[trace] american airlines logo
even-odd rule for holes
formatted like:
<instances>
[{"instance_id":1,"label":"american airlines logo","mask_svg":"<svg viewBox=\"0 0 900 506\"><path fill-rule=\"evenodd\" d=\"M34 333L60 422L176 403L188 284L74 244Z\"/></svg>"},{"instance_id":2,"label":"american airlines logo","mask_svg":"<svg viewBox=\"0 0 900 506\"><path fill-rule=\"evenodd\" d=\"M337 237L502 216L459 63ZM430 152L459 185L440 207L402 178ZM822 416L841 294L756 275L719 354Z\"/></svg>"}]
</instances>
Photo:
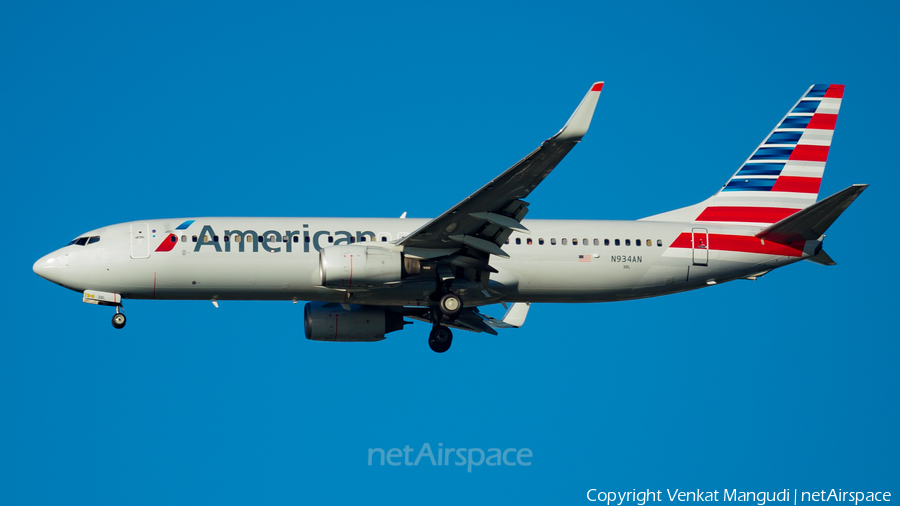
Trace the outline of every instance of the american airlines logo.
<instances>
[{"instance_id":1,"label":"american airlines logo","mask_svg":"<svg viewBox=\"0 0 900 506\"><path fill-rule=\"evenodd\" d=\"M308 230L308 225L304 224L302 230L285 231L269 230L259 233L254 230L224 230L221 238L212 226L204 225L199 235L190 237L195 242L193 252L200 252L202 248L213 249L217 252L246 251L259 252L260 248L266 252L275 253L284 252L289 253L294 250L295 244L302 243L302 252L318 251L327 246L365 242L375 242L376 234L371 231L357 231L353 232L340 230L336 231L320 230L314 231ZM170 233L154 251L161 252L171 251L179 241L179 237L176 233ZM185 223L175 230L186 229ZM188 240L187 236L181 236L181 242Z\"/></svg>"}]
</instances>

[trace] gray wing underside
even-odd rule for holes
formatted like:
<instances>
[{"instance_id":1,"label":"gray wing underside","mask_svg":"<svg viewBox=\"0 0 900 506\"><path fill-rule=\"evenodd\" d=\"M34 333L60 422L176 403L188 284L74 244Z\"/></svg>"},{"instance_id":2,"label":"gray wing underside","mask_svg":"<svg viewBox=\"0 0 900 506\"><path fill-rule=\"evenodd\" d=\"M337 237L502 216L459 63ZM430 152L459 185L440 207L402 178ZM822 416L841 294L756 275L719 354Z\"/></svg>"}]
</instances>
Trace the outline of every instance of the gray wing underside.
<instances>
[{"instance_id":1,"label":"gray wing underside","mask_svg":"<svg viewBox=\"0 0 900 506\"><path fill-rule=\"evenodd\" d=\"M444 322L444 324L452 328L479 333L484 332L494 335L498 335L496 329L519 328L524 324L530 305L529 303L514 303L507 311L501 320L482 313L478 309L473 307L465 308L454 322ZM431 324L431 319L426 315L415 315L411 314L408 317Z\"/></svg>"}]
</instances>

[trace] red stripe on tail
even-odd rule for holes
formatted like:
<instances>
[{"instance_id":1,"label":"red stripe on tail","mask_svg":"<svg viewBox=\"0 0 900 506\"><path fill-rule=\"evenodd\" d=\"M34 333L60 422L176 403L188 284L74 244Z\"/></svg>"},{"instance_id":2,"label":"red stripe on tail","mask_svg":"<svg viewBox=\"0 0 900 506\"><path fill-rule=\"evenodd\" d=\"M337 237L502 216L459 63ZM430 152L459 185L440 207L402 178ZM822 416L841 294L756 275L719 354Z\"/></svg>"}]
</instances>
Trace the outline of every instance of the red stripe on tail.
<instances>
[{"instance_id":1,"label":"red stripe on tail","mask_svg":"<svg viewBox=\"0 0 900 506\"><path fill-rule=\"evenodd\" d=\"M835 128L837 118L837 114L831 114L817 113L812 116L810 121L806 128L809 129L813 129L834 130Z\"/></svg>"},{"instance_id":2,"label":"red stripe on tail","mask_svg":"<svg viewBox=\"0 0 900 506\"><path fill-rule=\"evenodd\" d=\"M808 145L797 145L791 153L789 160L796 161L809 161L826 162L829 150L829 146Z\"/></svg>"},{"instance_id":3,"label":"red stripe on tail","mask_svg":"<svg viewBox=\"0 0 900 506\"><path fill-rule=\"evenodd\" d=\"M799 209L786 208L758 207L717 206L706 208L694 221L729 222L768 223L775 223L799 211Z\"/></svg>"},{"instance_id":4,"label":"red stripe on tail","mask_svg":"<svg viewBox=\"0 0 900 506\"><path fill-rule=\"evenodd\" d=\"M780 176L776 181L771 191L776 192L788 192L809 193L818 194L821 182L821 178L790 176Z\"/></svg>"},{"instance_id":5,"label":"red stripe on tail","mask_svg":"<svg viewBox=\"0 0 900 506\"><path fill-rule=\"evenodd\" d=\"M829 87L824 96L824 98L842 98L844 91L844 85L837 84L833 84L829 86Z\"/></svg>"}]
</instances>

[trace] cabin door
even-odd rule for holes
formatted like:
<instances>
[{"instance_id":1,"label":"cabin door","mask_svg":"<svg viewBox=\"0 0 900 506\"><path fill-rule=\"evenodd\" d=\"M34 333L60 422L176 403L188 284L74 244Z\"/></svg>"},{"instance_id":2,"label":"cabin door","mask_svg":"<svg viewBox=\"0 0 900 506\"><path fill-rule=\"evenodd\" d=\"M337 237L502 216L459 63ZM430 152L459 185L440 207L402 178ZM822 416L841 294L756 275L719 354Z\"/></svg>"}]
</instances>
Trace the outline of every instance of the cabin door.
<instances>
[{"instance_id":1,"label":"cabin door","mask_svg":"<svg viewBox=\"0 0 900 506\"><path fill-rule=\"evenodd\" d=\"M709 252L708 245L709 243L708 230L704 228L692 228L692 249L693 265L706 266L708 265Z\"/></svg>"},{"instance_id":2,"label":"cabin door","mask_svg":"<svg viewBox=\"0 0 900 506\"><path fill-rule=\"evenodd\" d=\"M149 258L150 254L150 231L147 223L131 224L131 257L135 259L142 259Z\"/></svg>"}]
</instances>

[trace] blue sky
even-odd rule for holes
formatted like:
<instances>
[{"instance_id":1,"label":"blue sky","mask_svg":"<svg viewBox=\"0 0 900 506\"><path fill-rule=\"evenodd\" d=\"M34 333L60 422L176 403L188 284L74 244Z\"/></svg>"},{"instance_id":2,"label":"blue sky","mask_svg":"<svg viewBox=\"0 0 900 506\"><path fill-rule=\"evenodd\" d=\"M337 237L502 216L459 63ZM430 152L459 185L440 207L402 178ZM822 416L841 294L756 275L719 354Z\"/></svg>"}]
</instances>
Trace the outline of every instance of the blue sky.
<instances>
[{"instance_id":1,"label":"blue sky","mask_svg":"<svg viewBox=\"0 0 900 506\"><path fill-rule=\"evenodd\" d=\"M0 151L2 210L10 228L2 255L9 285L1 292L5 329L0 340L0 495L9 503L157 504L162 503L575 503L590 489L793 489L896 490L900 474L896 311L897 237L893 229L898 104L891 94L898 77L897 4L887 2L527 3L270 3L266 5L166 2L148 4L8 2L0 6ZM436 216L515 162L559 129L593 81L606 80L590 133L530 198L532 218L634 219L701 201L723 184L808 86L815 83L845 83L846 92L820 196L859 182L872 185L829 231L825 248L839 265L828 268L807 262L777 271L756 282L736 282L658 299L597 305L535 305L524 328L495 336L457 335L451 352L439 356L427 349L427 326L419 323L376 344L318 344L302 337L302 305L274 302L231 303L134 301L127 304L129 325L119 333L109 325L110 309L81 304L79 296L34 276L31 263L81 233L111 223L150 218L209 216ZM535 453L530 467L368 467L367 449L423 445L475 448L529 448Z\"/></svg>"}]
</instances>

